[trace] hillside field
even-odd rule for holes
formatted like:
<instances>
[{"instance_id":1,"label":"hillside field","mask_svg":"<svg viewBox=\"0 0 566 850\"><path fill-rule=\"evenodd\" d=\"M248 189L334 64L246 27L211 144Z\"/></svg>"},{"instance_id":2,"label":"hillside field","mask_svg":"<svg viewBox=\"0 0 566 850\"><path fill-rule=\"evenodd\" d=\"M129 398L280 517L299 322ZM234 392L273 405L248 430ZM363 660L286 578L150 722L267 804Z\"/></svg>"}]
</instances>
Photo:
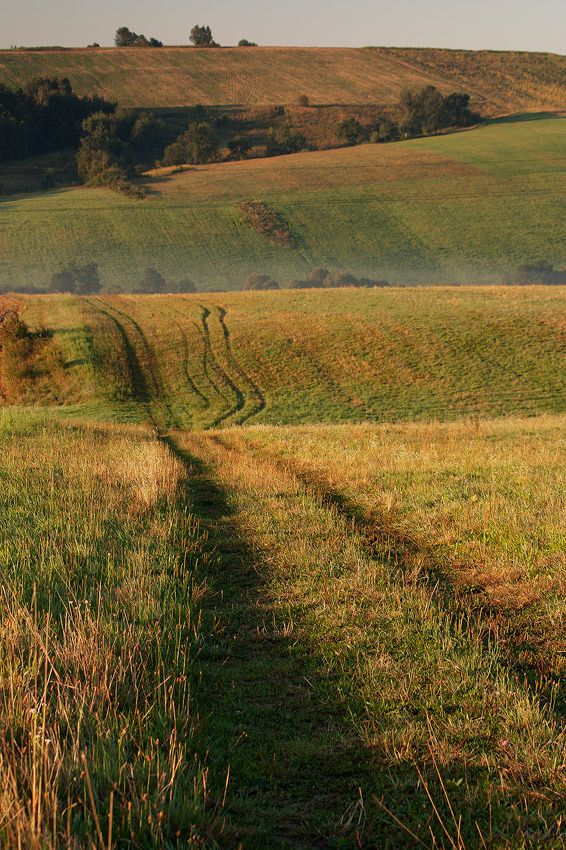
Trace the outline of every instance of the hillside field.
<instances>
[{"instance_id":1,"label":"hillside field","mask_svg":"<svg viewBox=\"0 0 566 850\"><path fill-rule=\"evenodd\" d=\"M378 102L389 104L397 101L403 87L433 84L445 91L462 90L469 92L485 114L522 111L564 109L563 87L566 79L566 57L552 54L485 51L464 51L381 48L231 48L202 50L169 47L158 49L85 49L36 51L0 50L0 82L15 88L35 76L67 77L80 95L97 93L126 107L175 107L199 104L294 104L299 94L306 94L314 104L342 103L355 104Z\"/></svg>"},{"instance_id":2,"label":"hillside field","mask_svg":"<svg viewBox=\"0 0 566 850\"><path fill-rule=\"evenodd\" d=\"M176 296L110 296L102 298L63 296L25 296L18 299L24 320L38 336L36 356L15 375L5 357L0 379L10 403L55 405L68 414L139 423L150 421L165 430L251 424L341 423L367 421L405 421L566 412L566 292L561 287L309 291Z\"/></svg>"},{"instance_id":3,"label":"hillside field","mask_svg":"<svg viewBox=\"0 0 566 850\"><path fill-rule=\"evenodd\" d=\"M310 850L314 847L366 850L561 850L564 843L564 682L566 559L566 291L557 287L430 288L86 297L58 295L0 297L0 561L3 565L0 670L6 683L0 701L0 848L152 847L161 850ZM9 325L16 310L27 325Z\"/></svg>"},{"instance_id":4,"label":"hillside field","mask_svg":"<svg viewBox=\"0 0 566 850\"><path fill-rule=\"evenodd\" d=\"M174 169L149 173L144 183L151 195L146 201L131 200L105 189L69 188L34 194L0 198L0 282L47 286L51 273L70 262L98 262L104 285L133 289L149 265L171 279L189 275L204 290L216 287L238 289L247 274L261 271L276 276L283 285L318 265L400 283L497 282L518 264L544 258L560 268L566 263L562 233L566 118L524 116L461 133L384 145L371 145L258 160L191 167L177 174ZM295 240L291 247L274 247L267 238L242 224L239 202L254 199L263 201L285 217Z\"/></svg>"}]
</instances>

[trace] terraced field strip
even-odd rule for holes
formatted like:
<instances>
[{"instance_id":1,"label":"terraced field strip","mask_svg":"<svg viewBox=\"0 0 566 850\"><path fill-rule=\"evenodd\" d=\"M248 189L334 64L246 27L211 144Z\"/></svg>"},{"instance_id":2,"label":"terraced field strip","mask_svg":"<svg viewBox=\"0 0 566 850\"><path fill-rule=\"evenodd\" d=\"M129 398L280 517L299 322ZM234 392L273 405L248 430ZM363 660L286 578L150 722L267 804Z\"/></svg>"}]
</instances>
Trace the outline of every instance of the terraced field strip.
<instances>
[{"instance_id":1,"label":"terraced field strip","mask_svg":"<svg viewBox=\"0 0 566 850\"><path fill-rule=\"evenodd\" d=\"M228 834L247 848L378 847L388 849L417 846L451 848L560 848L563 840L560 812L565 787L563 735L550 706L506 668L505 648L495 637L487 640L474 605L449 604L444 592L419 569L370 542L364 529L316 484L296 474L287 457L272 457L285 435L284 429L228 429L209 434L174 434L170 440L191 471L188 496L192 511L200 516L221 559L215 582L223 592L212 612L218 625L203 658L203 707L210 715L206 733L230 759L230 782L236 793L227 797ZM222 773L211 748L211 773L220 784Z\"/></svg>"}]
</instances>

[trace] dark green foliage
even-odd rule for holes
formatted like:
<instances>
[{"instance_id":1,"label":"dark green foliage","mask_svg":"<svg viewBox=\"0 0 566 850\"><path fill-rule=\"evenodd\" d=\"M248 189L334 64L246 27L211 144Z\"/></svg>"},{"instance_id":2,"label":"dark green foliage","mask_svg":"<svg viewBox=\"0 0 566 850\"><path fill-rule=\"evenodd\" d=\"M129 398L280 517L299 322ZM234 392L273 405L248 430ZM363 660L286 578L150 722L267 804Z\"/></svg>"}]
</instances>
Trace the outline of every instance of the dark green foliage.
<instances>
[{"instance_id":1,"label":"dark green foliage","mask_svg":"<svg viewBox=\"0 0 566 850\"><path fill-rule=\"evenodd\" d=\"M354 145L361 144L368 141L370 136L369 129L363 126L359 121L354 118L347 118L340 125L338 133L340 138L349 145Z\"/></svg>"},{"instance_id":2,"label":"dark green foliage","mask_svg":"<svg viewBox=\"0 0 566 850\"><path fill-rule=\"evenodd\" d=\"M210 26L205 26L195 25L191 30L190 39L195 47L219 47L220 45L215 42L213 38Z\"/></svg>"},{"instance_id":3,"label":"dark green foliage","mask_svg":"<svg viewBox=\"0 0 566 850\"><path fill-rule=\"evenodd\" d=\"M167 127L164 121L147 112L143 112L136 117L130 131L130 141L134 148L137 161L146 163L156 160L161 155L169 135Z\"/></svg>"},{"instance_id":4,"label":"dark green foliage","mask_svg":"<svg viewBox=\"0 0 566 850\"><path fill-rule=\"evenodd\" d=\"M307 145L305 136L288 125L272 130L271 135L272 144L269 151L273 154L283 154L299 152L305 149Z\"/></svg>"},{"instance_id":5,"label":"dark green foliage","mask_svg":"<svg viewBox=\"0 0 566 850\"><path fill-rule=\"evenodd\" d=\"M248 40L244 38L245 39L241 39L238 43L238 47L254 47L258 46L257 43Z\"/></svg>"},{"instance_id":6,"label":"dark green foliage","mask_svg":"<svg viewBox=\"0 0 566 850\"><path fill-rule=\"evenodd\" d=\"M178 137L176 141L165 149L163 159L164 165L178 165L186 163L195 164L204 164L217 159L218 147L211 124L205 121L189 124L186 131Z\"/></svg>"},{"instance_id":7,"label":"dark green foliage","mask_svg":"<svg viewBox=\"0 0 566 850\"><path fill-rule=\"evenodd\" d=\"M99 112L91 116L83 122L83 129L84 133L76 159L78 176L86 183L96 180L97 184L102 185L106 182L110 183L120 179L124 180L133 170L135 155L133 147L130 142L128 129L120 117L115 114L110 114Z\"/></svg>"},{"instance_id":8,"label":"dark green foliage","mask_svg":"<svg viewBox=\"0 0 566 850\"><path fill-rule=\"evenodd\" d=\"M240 160L245 158L251 147L251 146L247 139L241 136L237 136L229 141L228 145L231 155L234 159Z\"/></svg>"},{"instance_id":9,"label":"dark green foliage","mask_svg":"<svg viewBox=\"0 0 566 850\"><path fill-rule=\"evenodd\" d=\"M470 95L463 93L455 93L445 96L434 86L428 85L419 90L413 90L407 89L402 92L400 103L404 116L401 126L402 133L407 137L419 135L429 135L450 127L466 127L478 122L480 116L469 109Z\"/></svg>"},{"instance_id":10,"label":"dark green foliage","mask_svg":"<svg viewBox=\"0 0 566 850\"><path fill-rule=\"evenodd\" d=\"M162 47L163 43L159 40L153 37L148 39L142 34L138 34L132 31L127 27L119 27L116 32L115 37L115 45L118 47Z\"/></svg>"},{"instance_id":11,"label":"dark green foliage","mask_svg":"<svg viewBox=\"0 0 566 850\"><path fill-rule=\"evenodd\" d=\"M242 290L246 291L257 290L263 291L274 290L279 290L280 288L278 281L265 274L252 274L247 277L242 286Z\"/></svg>"},{"instance_id":12,"label":"dark green foliage","mask_svg":"<svg viewBox=\"0 0 566 850\"><path fill-rule=\"evenodd\" d=\"M361 288L384 287L389 286L388 281L382 280L375 280L367 278L359 278L349 273L341 272L332 272L324 268L316 268L303 280L295 280L290 282L290 288L295 289L336 288Z\"/></svg>"},{"instance_id":13,"label":"dark green foliage","mask_svg":"<svg viewBox=\"0 0 566 850\"><path fill-rule=\"evenodd\" d=\"M377 125L370 135L370 141L376 143L395 141L399 140L400 135L398 125L393 121L384 117Z\"/></svg>"},{"instance_id":14,"label":"dark green foliage","mask_svg":"<svg viewBox=\"0 0 566 850\"><path fill-rule=\"evenodd\" d=\"M193 293L198 291L198 288L194 281L187 277L184 277L177 281L172 281L169 285L167 291L174 293Z\"/></svg>"},{"instance_id":15,"label":"dark green foliage","mask_svg":"<svg viewBox=\"0 0 566 850\"><path fill-rule=\"evenodd\" d=\"M516 284L521 285L535 284L554 285L566 285L566 270L556 270L552 264L545 260L541 260L536 262L523 264L518 267L515 271L505 276L503 283L512 285Z\"/></svg>"},{"instance_id":16,"label":"dark green foliage","mask_svg":"<svg viewBox=\"0 0 566 850\"><path fill-rule=\"evenodd\" d=\"M69 147L77 143L81 134L81 125L88 116L96 112L112 113L116 106L98 97L76 97L68 79L36 77L22 89L13 91L0 84L0 161L29 156Z\"/></svg>"},{"instance_id":17,"label":"dark green foliage","mask_svg":"<svg viewBox=\"0 0 566 850\"><path fill-rule=\"evenodd\" d=\"M49 287L50 292L73 293L78 295L97 294L103 289L97 264L92 263L84 266L80 266L73 264L57 272L52 275Z\"/></svg>"},{"instance_id":18,"label":"dark green foliage","mask_svg":"<svg viewBox=\"0 0 566 850\"><path fill-rule=\"evenodd\" d=\"M146 294L160 293L164 291L166 287L166 283L164 278L155 268L148 267L136 291L137 293Z\"/></svg>"}]
</instances>

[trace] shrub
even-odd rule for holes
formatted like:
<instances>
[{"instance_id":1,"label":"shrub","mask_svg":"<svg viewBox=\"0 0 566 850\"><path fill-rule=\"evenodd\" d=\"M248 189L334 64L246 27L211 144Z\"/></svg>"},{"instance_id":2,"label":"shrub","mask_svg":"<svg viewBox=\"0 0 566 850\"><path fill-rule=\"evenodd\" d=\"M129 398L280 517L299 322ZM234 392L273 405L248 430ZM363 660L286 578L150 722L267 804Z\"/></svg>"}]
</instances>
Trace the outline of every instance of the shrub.
<instances>
[{"instance_id":1,"label":"shrub","mask_svg":"<svg viewBox=\"0 0 566 850\"><path fill-rule=\"evenodd\" d=\"M304 94L301 94L297 99L297 103L298 105L303 107L307 107L310 105L310 101L308 96Z\"/></svg>"},{"instance_id":2,"label":"shrub","mask_svg":"<svg viewBox=\"0 0 566 850\"><path fill-rule=\"evenodd\" d=\"M155 269L151 267L148 267L135 292L142 294L149 294L160 293L164 291L166 285L164 277Z\"/></svg>"},{"instance_id":3,"label":"shrub","mask_svg":"<svg viewBox=\"0 0 566 850\"><path fill-rule=\"evenodd\" d=\"M278 281L265 274L252 274L247 277L242 286L242 291L249 291L254 290L258 291L279 290L280 288Z\"/></svg>"},{"instance_id":4,"label":"shrub","mask_svg":"<svg viewBox=\"0 0 566 850\"><path fill-rule=\"evenodd\" d=\"M204 164L215 160L218 155L218 145L211 125L207 122L190 123L186 131L178 137L176 141L167 147L164 152L163 161L164 165L178 165L186 163L195 164Z\"/></svg>"},{"instance_id":5,"label":"shrub","mask_svg":"<svg viewBox=\"0 0 566 850\"><path fill-rule=\"evenodd\" d=\"M261 201L244 201L239 204L242 215L242 222L252 228L258 233L267 238L273 245L290 247L293 243L293 238L288 224L281 214Z\"/></svg>"},{"instance_id":6,"label":"shrub","mask_svg":"<svg viewBox=\"0 0 566 850\"><path fill-rule=\"evenodd\" d=\"M257 43L248 40L244 38L245 39L241 39L238 43L238 47L254 47L258 46Z\"/></svg>"},{"instance_id":7,"label":"shrub","mask_svg":"<svg viewBox=\"0 0 566 850\"><path fill-rule=\"evenodd\" d=\"M338 129L338 136L349 145L357 145L368 141L370 134L369 128L363 126L357 119L351 117L344 120L340 125Z\"/></svg>"}]
</instances>

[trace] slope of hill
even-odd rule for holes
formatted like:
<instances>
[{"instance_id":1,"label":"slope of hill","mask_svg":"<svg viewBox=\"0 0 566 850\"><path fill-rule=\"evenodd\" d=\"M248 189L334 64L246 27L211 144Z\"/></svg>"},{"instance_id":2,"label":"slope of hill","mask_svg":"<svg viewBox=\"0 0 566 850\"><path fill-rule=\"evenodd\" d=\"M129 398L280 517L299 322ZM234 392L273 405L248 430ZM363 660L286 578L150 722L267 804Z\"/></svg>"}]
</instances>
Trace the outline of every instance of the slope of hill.
<instances>
[{"instance_id":1,"label":"slope of hill","mask_svg":"<svg viewBox=\"0 0 566 850\"><path fill-rule=\"evenodd\" d=\"M57 51L0 51L0 82L15 87L36 75L68 77L79 94L96 93L119 102L121 106L170 107L198 104L268 104L293 103L301 92L308 95L314 103L340 103L395 102L403 87L433 84L444 90L466 89L485 114L523 110L550 110L564 108L563 88L566 78L566 57L551 54L374 48L264 48L195 50L185 48L131 49L84 49Z\"/></svg>"},{"instance_id":2,"label":"slope of hill","mask_svg":"<svg viewBox=\"0 0 566 850\"><path fill-rule=\"evenodd\" d=\"M145 201L131 200L105 189L74 188L0 199L0 283L47 285L52 272L71 262L98 262L104 285L134 288L149 265L172 279L190 275L203 290L217 287L238 288L250 272L268 272L283 281L302 276L314 267L323 266L401 283L499 282L500 276L519 264L543 257L561 267L566 263L562 227L565 118L535 120L497 122L469 132L386 145L373 145L258 160L194 167L177 174L172 170L149 174L146 184L152 196ZM263 200L286 219L295 238L291 247L273 246L265 237L242 223L241 200Z\"/></svg>"},{"instance_id":3,"label":"slope of hill","mask_svg":"<svg viewBox=\"0 0 566 850\"><path fill-rule=\"evenodd\" d=\"M566 294L563 289L528 288L404 289L388 290L218 294L214 296L118 296L99 298L60 296L21 297L24 319L34 330L43 329L35 359L24 363L15 377L7 360L3 365L3 382L10 402L56 404L99 419L152 422L161 428L202 428L252 422L282 424L318 422L401 421L566 411Z\"/></svg>"}]
</instances>

